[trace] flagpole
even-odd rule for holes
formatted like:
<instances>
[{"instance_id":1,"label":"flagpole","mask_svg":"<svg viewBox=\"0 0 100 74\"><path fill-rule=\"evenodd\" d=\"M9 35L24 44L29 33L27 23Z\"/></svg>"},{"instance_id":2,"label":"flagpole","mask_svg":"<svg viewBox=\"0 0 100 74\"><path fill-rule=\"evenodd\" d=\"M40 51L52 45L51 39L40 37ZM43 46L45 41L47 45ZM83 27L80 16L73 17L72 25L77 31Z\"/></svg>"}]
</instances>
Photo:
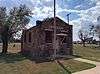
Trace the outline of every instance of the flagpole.
<instances>
[{"instance_id":1,"label":"flagpole","mask_svg":"<svg viewBox=\"0 0 100 74\"><path fill-rule=\"evenodd\" d=\"M56 57L56 0L54 0L54 41L53 45L54 53L54 60Z\"/></svg>"}]
</instances>

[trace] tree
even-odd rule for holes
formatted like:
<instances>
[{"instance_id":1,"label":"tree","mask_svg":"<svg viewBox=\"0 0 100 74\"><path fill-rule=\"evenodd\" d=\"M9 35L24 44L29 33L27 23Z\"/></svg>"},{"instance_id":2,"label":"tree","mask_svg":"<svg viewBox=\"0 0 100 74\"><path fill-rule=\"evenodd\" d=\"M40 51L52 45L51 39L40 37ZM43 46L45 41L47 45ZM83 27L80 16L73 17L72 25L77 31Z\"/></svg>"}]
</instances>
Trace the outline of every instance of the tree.
<instances>
[{"instance_id":1,"label":"tree","mask_svg":"<svg viewBox=\"0 0 100 74\"><path fill-rule=\"evenodd\" d=\"M9 43L10 38L12 38L14 34L15 34L23 29L25 29L25 26L29 23L31 15L32 14L30 9L25 6L27 5L21 5L18 7L14 7L8 12L7 13L6 7L0 7L0 31L1 39L3 44L2 49L2 53L7 53L8 45L8 41Z\"/></svg>"},{"instance_id":2,"label":"tree","mask_svg":"<svg viewBox=\"0 0 100 74\"><path fill-rule=\"evenodd\" d=\"M85 48L85 43L89 37L89 33L88 32L83 30L79 30L78 34L79 38L82 42L82 43Z\"/></svg>"},{"instance_id":3,"label":"tree","mask_svg":"<svg viewBox=\"0 0 100 74\"><path fill-rule=\"evenodd\" d=\"M100 46L100 16L98 16L97 21L98 24L97 25L95 28L96 36L98 37L99 41L99 48Z\"/></svg>"},{"instance_id":4,"label":"tree","mask_svg":"<svg viewBox=\"0 0 100 74\"><path fill-rule=\"evenodd\" d=\"M98 40L99 44L100 47L100 15L97 19L97 23L99 24L95 25L91 25L90 31L91 30L93 32L96 37L98 37L99 41Z\"/></svg>"},{"instance_id":5,"label":"tree","mask_svg":"<svg viewBox=\"0 0 100 74\"><path fill-rule=\"evenodd\" d=\"M99 48L100 46L100 25L96 25L98 26L95 26L95 31L97 38L98 36L99 42Z\"/></svg>"},{"instance_id":6,"label":"tree","mask_svg":"<svg viewBox=\"0 0 100 74\"><path fill-rule=\"evenodd\" d=\"M100 25L99 24L95 26L92 26L92 30L94 31L94 34L97 38L98 36L99 42L98 40L99 44L100 47Z\"/></svg>"}]
</instances>

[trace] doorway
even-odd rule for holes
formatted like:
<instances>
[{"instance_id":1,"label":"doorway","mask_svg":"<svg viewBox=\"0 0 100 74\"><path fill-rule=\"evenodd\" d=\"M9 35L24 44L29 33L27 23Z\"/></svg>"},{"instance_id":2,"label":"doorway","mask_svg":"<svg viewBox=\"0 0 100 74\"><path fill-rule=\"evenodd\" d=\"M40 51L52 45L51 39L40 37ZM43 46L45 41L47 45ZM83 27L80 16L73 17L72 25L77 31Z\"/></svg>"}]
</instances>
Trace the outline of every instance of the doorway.
<instances>
[{"instance_id":1,"label":"doorway","mask_svg":"<svg viewBox=\"0 0 100 74\"><path fill-rule=\"evenodd\" d=\"M67 47L67 38L65 34L57 34L57 40L58 44L57 42L58 46L57 53L59 55L65 55L67 53L65 52L66 48L64 47Z\"/></svg>"}]
</instances>

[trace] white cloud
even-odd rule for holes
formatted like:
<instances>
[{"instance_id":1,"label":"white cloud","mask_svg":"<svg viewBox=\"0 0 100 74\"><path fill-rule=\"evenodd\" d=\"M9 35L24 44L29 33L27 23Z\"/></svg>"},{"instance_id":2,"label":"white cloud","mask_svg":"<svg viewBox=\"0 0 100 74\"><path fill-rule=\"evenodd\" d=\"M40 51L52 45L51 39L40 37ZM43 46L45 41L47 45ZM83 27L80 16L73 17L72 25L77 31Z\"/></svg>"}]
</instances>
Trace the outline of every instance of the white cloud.
<instances>
[{"instance_id":1,"label":"white cloud","mask_svg":"<svg viewBox=\"0 0 100 74\"><path fill-rule=\"evenodd\" d=\"M92 2L94 2L97 4L93 7L91 7L85 10L79 10L71 9L61 8L58 3L56 6L57 8L56 9L57 11L57 16L64 20L65 21L66 21L65 17L62 17L58 15L58 13L62 12L77 13L80 17L80 18L70 21L70 24L74 25L73 26L73 34L74 40L78 40L78 34L79 28L80 30L83 26L82 23L83 21L87 23L87 21L89 21L95 23L96 23L98 15L99 17L100 15L100 1L98 0L90 0L92 1L90 4L91 6ZM38 1L34 1L37 2L37 6L36 7L35 6L33 10L34 14L33 17L37 17L37 19L43 19L44 18L53 16L53 4L52 0L42 0L40 1L44 1L40 3L39 0L36 0ZM79 7L80 8L85 6L79 5L75 7L78 8ZM41 5L42 5L42 7L38 7L37 9L38 4ZM87 24L83 25L86 26L86 25Z\"/></svg>"},{"instance_id":2,"label":"white cloud","mask_svg":"<svg viewBox=\"0 0 100 74\"><path fill-rule=\"evenodd\" d=\"M26 27L28 29L34 26L32 25L34 24L29 23Z\"/></svg>"},{"instance_id":3,"label":"white cloud","mask_svg":"<svg viewBox=\"0 0 100 74\"><path fill-rule=\"evenodd\" d=\"M63 3L59 3L59 1L62 2L59 0L57 0L56 8L57 12L57 16L64 20L65 21L66 21L66 17L59 16L58 13L61 13L66 12L66 14L72 12L70 13L75 13L80 16L80 18L72 20L71 22L70 20L70 24L73 24L74 34L73 32L74 36L74 39L78 39L77 34L78 30L82 27L82 23L80 22L85 21L83 22L89 21L95 23L97 22L97 17L100 16L100 0L90 0L88 4L89 6L89 8L84 10L81 9L82 7L85 8L87 7L83 4L81 4L77 5L74 9L68 9L68 5L66 4L62 9L61 4ZM25 3L31 8L33 13L34 13L33 18L35 18L35 20L38 19L40 20L47 17L52 17L53 15L53 0L10 0L9 1L11 1L10 4L7 4L8 2L8 0L1 0L0 1L1 3L0 4L5 5L8 5L8 7L13 7L9 5L16 5L17 5L21 3ZM33 26L32 22L30 24L29 22L28 28ZM67 0L68 2L73 0ZM82 10L77 9L79 8ZM34 23L35 22L34 20L33 24ZM75 0L77 1L79 0ZM96 6L95 4L96 2ZM95 5L92 5L93 4Z\"/></svg>"}]
</instances>

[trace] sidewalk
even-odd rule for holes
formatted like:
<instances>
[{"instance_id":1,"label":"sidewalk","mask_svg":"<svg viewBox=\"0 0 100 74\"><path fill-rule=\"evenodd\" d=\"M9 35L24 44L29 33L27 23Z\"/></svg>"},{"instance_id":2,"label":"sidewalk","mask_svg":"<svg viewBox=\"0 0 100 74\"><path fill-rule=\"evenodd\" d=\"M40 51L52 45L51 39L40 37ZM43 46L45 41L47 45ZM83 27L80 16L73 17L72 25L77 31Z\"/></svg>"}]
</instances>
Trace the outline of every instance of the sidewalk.
<instances>
[{"instance_id":1,"label":"sidewalk","mask_svg":"<svg viewBox=\"0 0 100 74\"><path fill-rule=\"evenodd\" d=\"M85 59L79 58L75 58L77 59L73 59L75 60L88 63L95 64L97 66L94 68L85 70L78 72L72 73L75 74L100 74L100 62L97 62Z\"/></svg>"}]
</instances>

